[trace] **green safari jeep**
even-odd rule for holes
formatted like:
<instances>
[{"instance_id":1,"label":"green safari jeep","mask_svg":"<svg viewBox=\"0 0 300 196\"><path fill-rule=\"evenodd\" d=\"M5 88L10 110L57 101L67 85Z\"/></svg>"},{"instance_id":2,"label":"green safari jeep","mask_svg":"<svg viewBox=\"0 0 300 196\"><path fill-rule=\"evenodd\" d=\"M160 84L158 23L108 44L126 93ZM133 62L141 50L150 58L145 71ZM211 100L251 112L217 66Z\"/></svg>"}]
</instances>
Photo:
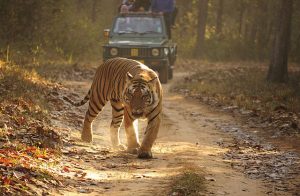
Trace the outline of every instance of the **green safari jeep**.
<instances>
[{"instance_id":1,"label":"green safari jeep","mask_svg":"<svg viewBox=\"0 0 300 196\"><path fill-rule=\"evenodd\" d=\"M158 72L160 81L163 83L167 83L173 76L173 69L177 54L177 44L173 42L168 37L163 16L161 15L149 13L133 13L120 14L115 18L111 29L104 30L104 35L107 39L107 43L103 47L103 60L105 60L116 57L123 57L133 59L139 61Z\"/></svg>"}]
</instances>

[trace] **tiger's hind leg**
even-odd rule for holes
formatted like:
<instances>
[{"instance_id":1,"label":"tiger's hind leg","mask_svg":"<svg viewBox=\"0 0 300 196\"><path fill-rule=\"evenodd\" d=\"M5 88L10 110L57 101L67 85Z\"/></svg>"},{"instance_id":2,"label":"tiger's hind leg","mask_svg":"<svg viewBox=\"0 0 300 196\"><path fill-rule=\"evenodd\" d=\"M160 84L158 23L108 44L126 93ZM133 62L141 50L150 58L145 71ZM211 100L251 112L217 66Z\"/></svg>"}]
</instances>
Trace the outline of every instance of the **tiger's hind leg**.
<instances>
[{"instance_id":1,"label":"tiger's hind leg","mask_svg":"<svg viewBox=\"0 0 300 196\"><path fill-rule=\"evenodd\" d=\"M138 150L138 149L140 146L138 136L138 132L137 127L134 126L134 119L131 118L128 113L127 109L125 108L124 116L125 124L125 128L127 140L128 145L127 149L127 153L128 152L132 154L137 154Z\"/></svg>"},{"instance_id":2,"label":"tiger's hind leg","mask_svg":"<svg viewBox=\"0 0 300 196\"><path fill-rule=\"evenodd\" d=\"M92 129L92 124L94 120L97 116L102 110L105 104L105 102L103 105L99 103L97 103L92 99L90 99L89 104L89 106L85 116L84 122L83 129L81 133L81 139L85 142L92 142L93 138Z\"/></svg>"},{"instance_id":3,"label":"tiger's hind leg","mask_svg":"<svg viewBox=\"0 0 300 196\"><path fill-rule=\"evenodd\" d=\"M121 123L122 125L124 114L124 108L121 102L118 102L111 100L112 112L112 119L110 128L110 132L111 140L113 148L120 150L125 150L125 148L120 142L119 134Z\"/></svg>"}]
</instances>

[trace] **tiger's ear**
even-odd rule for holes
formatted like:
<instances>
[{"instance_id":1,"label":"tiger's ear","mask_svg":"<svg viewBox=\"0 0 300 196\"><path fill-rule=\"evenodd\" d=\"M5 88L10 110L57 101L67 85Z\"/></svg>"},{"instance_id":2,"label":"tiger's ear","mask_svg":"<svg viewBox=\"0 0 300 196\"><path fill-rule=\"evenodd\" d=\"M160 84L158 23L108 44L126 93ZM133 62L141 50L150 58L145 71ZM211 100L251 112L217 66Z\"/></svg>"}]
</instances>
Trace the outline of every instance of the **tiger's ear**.
<instances>
[{"instance_id":1,"label":"tiger's ear","mask_svg":"<svg viewBox=\"0 0 300 196\"><path fill-rule=\"evenodd\" d=\"M133 77L128 71L126 74L126 81L130 81L134 78Z\"/></svg>"},{"instance_id":2,"label":"tiger's ear","mask_svg":"<svg viewBox=\"0 0 300 196\"><path fill-rule=\"evenodd\" d=\"M152 78L152 79L147 82L153 84L154 84L158 81L158 77L156 77Z\"/></svg>"}]
</instances>

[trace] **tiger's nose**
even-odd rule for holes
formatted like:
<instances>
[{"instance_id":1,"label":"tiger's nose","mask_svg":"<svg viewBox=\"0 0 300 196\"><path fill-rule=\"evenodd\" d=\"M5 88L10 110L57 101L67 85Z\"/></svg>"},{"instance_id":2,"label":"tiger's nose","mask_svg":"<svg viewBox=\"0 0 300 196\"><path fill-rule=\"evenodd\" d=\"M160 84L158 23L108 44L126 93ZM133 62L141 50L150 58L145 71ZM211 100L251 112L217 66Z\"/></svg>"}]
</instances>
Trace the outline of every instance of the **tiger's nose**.
<instances>
[{"instance_id":1,"label":"tiger's nose","mask_svg":"<svg viewBox=\"0 0 300 196\"><path fill-rule=\"evenodd\" d=\"M133 112L132 110L132 115L135 116L142 116L143 112L140 110L134 110Z\"/></svg>"}]
</instances>

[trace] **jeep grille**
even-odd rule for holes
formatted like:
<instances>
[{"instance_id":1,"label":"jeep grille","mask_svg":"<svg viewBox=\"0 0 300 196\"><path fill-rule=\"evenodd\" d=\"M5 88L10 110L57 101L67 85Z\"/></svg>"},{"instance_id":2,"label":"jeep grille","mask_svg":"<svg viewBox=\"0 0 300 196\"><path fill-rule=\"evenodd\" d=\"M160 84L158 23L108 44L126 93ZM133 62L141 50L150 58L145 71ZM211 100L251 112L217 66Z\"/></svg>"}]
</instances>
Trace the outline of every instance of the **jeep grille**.
<instances>
[{"instance_id":1,"label":"jeep grille","mask_svg":"<svg viewBox=\"0 0 300 196\"><path fill-rule=\"evenodd\" d=\"M137 57L150 57L151 55L151 49L145 48L118 48L119 52L119 55L125 57L133 57L134 55L133 56L131 52L132 50L133 49L138 49L138 53Z\"/></svg>"}]
</instances>

